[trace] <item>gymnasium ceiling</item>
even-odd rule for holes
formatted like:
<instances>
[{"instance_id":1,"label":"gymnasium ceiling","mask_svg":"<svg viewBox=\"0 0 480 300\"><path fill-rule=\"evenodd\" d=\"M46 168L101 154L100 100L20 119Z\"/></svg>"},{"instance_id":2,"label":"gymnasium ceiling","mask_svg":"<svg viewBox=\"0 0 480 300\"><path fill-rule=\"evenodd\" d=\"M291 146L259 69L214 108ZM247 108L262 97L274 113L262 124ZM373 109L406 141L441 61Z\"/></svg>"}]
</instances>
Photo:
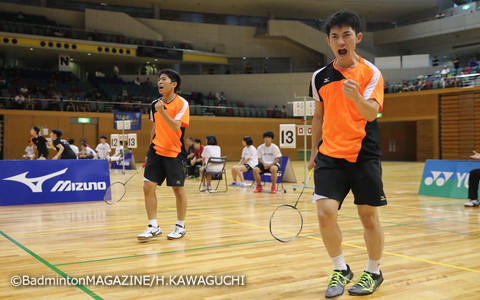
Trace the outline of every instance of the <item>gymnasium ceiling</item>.
<instances>
[{"instance_id":1,"label":"gymnasium ceiling","mask_svg":"<svg viewBox=\"0 0 480 300\"><path fill-rule=\"evenodd\" d=\"M438 11L438 2L445 3L453 2L449 0L138 0L134 1L130 0L105 0L101 1L89 0L67 0L71 2L88 2L100 4L102 2L108 5L114 5L153 8L155 4L161 9L183 11L236 15L259 16L265 17L274 16L278 18L307 19L324 19L333 12L344 9L349 9L354 11L370 22L392 22L399 21L406 16L415 13L427 11L431 10L434 16Z\"/></svg>"}]
</instances>

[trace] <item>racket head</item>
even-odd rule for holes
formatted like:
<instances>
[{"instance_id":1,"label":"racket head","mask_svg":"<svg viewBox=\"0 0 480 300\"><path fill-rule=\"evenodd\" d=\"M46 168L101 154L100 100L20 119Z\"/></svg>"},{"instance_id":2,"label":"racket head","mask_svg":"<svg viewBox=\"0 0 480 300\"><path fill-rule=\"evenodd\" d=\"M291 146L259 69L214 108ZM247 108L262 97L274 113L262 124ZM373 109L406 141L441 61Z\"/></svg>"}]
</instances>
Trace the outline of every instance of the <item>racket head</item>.
<instances>
[{"instance_id":1,"label":"racket head","mask_svg":"<svg viewBox=\"0 0 480 300\"><path fill-rule=\"evenodd\" d=\"M126 192L126 188L124 183L122 182L115 182L109 186L105 192L104 196L104 200L107 204L112 205L119 202L124 196Z\"/></svg>"},{"instance_id":2,"label":"racket head","mask_svg":"<svg viewBox=\"0 0 480 300\"><path fill-rule=\"evenodd\" d=\"M295 206L285 204L277 207L273 212L270 218L269 229L272 236L274 238L278 241L283 243L287 243L292 241L296 239L301 232L303 228L303 217L301 213Z\"/></svg>"}]
</instances>

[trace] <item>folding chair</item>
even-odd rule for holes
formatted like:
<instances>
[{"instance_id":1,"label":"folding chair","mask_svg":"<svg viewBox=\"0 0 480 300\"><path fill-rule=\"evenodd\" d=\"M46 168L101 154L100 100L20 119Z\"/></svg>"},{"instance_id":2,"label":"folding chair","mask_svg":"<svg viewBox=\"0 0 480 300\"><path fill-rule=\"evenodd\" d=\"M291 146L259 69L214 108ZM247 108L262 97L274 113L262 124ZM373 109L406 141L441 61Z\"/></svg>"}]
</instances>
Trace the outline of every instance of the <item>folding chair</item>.
<instances>
[{"instance_id":1,"label":"folding chair","mask_svg":"<svg viewBox=\"0 0 480 300\"><path fill-rule=\"evenodd\" d=\"M199 188L200 191L203 183L207 181L206 175L212 175L211 181L216 180L218 185L213 189L209 189L207 184L207 192L217 192L221 181L224 180L225 182L225 190L220 192L228 192L228 185L226 173L225 168L227 160L226 155L221 157L210 157L205 165L205 167L202 173Z\"/></svg>"}]
</instances>

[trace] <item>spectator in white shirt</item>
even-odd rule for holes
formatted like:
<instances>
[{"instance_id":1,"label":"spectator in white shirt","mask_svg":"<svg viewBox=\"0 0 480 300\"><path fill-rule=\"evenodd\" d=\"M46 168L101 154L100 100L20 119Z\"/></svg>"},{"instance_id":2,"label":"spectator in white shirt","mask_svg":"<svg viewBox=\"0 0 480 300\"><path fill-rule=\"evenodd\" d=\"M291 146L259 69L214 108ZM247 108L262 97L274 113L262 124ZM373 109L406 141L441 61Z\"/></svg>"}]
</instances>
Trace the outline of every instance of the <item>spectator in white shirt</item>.
<instances>
[{"instance_id":1,"label":"spectator in white shirt","mask_svg":"<svg viewBox=\"0 0 480 300\"><path fill-rule=\"evenodd\" d=\"M99 159L109 159L111 150L110 145L105 141L107 141L107 137L105 136L101 136L100 138L100 142L95 149L97 153Z\"/></svg>"},{"instance_id":2,"label":"spectator in white shirt","mask_svg":"<svg viewBox=\"0 0 480 300\"><path fill-rule=\"evenodd\" d=\"M74 139L69 139L69 141L68 141L70 145L70 147L77 157L78 159L79 153L79 148L75 145L73 144L75 143Z\"/></svg>"},{"instance_id":3,"label":"spectator in white shirt","mask_svg":"<svg viewBox=\"0 0 480 300\"><path fill-rule=\"evenodd\" d=\"M257 187L254 191L256 193L262 192L263 188L261 184L261 174L266 173L271 173L271 193L276 193L277 191L276 187L277 173L280 167L280 160L282 156L279 147L272 142L274 138L274 133L271 131L266 131L263 135L264 144L260 145L257 149L258 155L258 159L259 163L254 169L254 176Z\"/></svg>"},{"instance_id":4,"label":"spectator in white shirt","mask_svg":"<svg viewBox=\"0 0 480 300\"><path fill-rule=\"evenodd\" d=\"M221 157L221 148L217 145L217 141L215 136L211 135L206 138L206 145L203 150L202 155L202 166L201 170L202 174L206 169L207 171L220 172L221 170L221 166L217 165L210 167L212 169L207 169L207 164L210 157ZM216 191L211 189L211 184L212 174L207 174L201 176L202 180L202 186L200 191L205 191L214 192Z\"/></svg>"},{"instance_id":5,"label":"spectator in white shirt","mask_svg":"<svg viewBox=\"0 0 480 300\"><path fill-rule=\"evenodd\" d=\"M257 149L253 145L253 141L251 137L245 136L242 140L243 149L242 151L241 160L237 164L232 167L232 172L233 182L229 185L234 186L243 187L247 186L244 180L243 172L248 172L253 170L258 163L258 158Z\"/></svg>"}]
</instances>

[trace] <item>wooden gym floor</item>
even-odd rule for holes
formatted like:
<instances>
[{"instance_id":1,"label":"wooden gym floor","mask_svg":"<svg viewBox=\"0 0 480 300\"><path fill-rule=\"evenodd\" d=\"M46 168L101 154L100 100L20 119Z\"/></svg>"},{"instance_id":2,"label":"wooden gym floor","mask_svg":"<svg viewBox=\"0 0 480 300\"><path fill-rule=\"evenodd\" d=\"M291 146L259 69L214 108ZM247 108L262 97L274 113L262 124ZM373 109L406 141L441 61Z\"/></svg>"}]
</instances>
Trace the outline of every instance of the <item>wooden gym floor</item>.
<instances>
[{"instance_id":1,"label":"wooden gym floor","mask_svg":"<svg viewBox=\"0 0 480 300\"><path fill-rule=\"evenodd\" d=\"M164 234L148 243L139 243L135 237L144 230L147 223L143 200L141 175L133 179L129 186L126 198L116 205L108 206L103 201L93 202L0 207L0 298L25 299L92 299L323 299L329 272L332 267L319 235L315 205L311 203L311 189L306 191L299 205L305 219L303 236L286 245L273 240L268 231L269 216L276 205L295 202L300 190L293 191L292 185L300 186L303 179L303 162L293 162L298 184L285 183L286 192L274 195L267 193L254 194L251 188L230 188L228 192L212 194L198 192L198 180L187 180L186 187L188 196L187 235L179 240L167 240L166 236L176 220L175 202L171 188L158 188L159 218ZM384 227L386 243L382 264L385 282L373 295L361 298L345 294L336 299L480 299L480 208L463 208L464 199L456 199L421 196L417 194L424 163L384 162L384 187L390 204L381 209L381 220ZM146 275L158 275L164 278L152 287L141 286L71 285L31 287L13 287L10 281L15 276L59 278L67 277L78 278L96 275L103 276ZM344 238L344 256L356 275L360 275L367 261L362 229L350 194L340 212L339 219ZM167 284L172 277L182 275L233 275L241 286L173 286ZM117 172L113 177L122 178Z\"/></svg>"}]
</instances>

